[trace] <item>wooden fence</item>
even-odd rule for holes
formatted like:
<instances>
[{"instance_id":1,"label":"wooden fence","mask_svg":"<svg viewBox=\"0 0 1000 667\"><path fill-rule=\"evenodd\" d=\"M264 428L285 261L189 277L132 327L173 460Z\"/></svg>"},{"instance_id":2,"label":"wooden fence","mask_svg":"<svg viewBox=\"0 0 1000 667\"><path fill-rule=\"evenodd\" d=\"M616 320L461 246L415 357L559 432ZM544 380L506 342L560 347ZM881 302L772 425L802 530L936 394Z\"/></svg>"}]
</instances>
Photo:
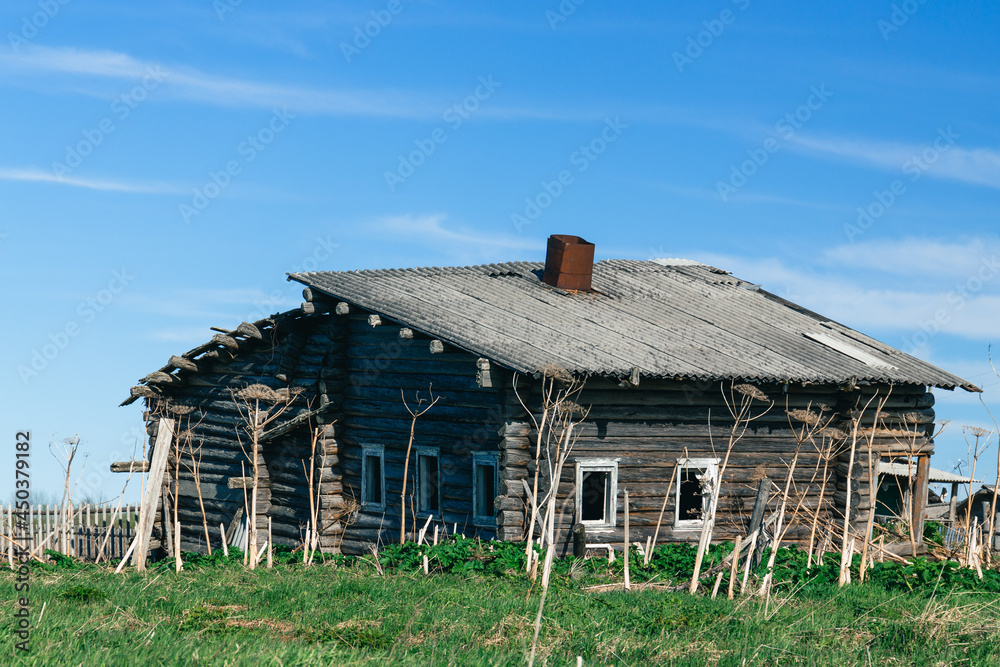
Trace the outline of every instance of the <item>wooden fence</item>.
<instances>
[{"instance_id":1,"label":"wooden fence","mask_svg":"<svg viewBox=\"0 0 1000 667\"><path fill-rule=\"evenodd\" d=\"M12 562L14 557L14 540L34 556L41 557L48 548L66 555L92 561L120 560L126 552L134 535L139 513L139 505L122 506L116 513L115 507L83 505L72 508L68 513L61 507L46 505L34 505L25 513L19 513L15 516L13 506L0 506L0 532L3 536L3 557ZM28 518L28 530L15 527L15 522L22 516Z\"/></svg>"}]
</instances>

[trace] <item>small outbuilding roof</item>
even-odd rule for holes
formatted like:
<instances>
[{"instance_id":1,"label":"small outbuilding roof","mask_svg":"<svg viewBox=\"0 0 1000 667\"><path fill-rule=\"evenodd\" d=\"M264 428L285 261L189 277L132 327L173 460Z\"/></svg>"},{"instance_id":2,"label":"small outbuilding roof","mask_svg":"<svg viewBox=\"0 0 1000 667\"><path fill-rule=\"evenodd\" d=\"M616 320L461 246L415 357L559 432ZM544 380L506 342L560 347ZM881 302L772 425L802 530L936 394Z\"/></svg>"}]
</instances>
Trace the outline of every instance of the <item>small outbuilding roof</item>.
<instances>
[{"instance_id":1,"label":"small outbuilding roof","mask_svg":"<svg viewBox=\"0 0 1000 667\"><path fill-rule=\"evenodd\" d=\"M294 273L288 277L326 295L383 315L431 336L515 370L532 374L546 364L557 364L572 372L620 377L636 374L656 378L813 383L900 383L981 391L974 384L711 266L684 260L605 260L593 264L593 291L566 291L542 282L543 262L514 262L479 266Z\"/></svg>"},{"instance_id":2,"label":"small outbuilding roof","mask_svg":"<svg viewBox=\"0 0 1000 667\"><path fill-rule=\"evenodd\" d=\"M879 474L886 474L899 477L909 477L916 474L916 466L898 462L883 462L879 462ZM969 478L961 475L933 468L929 469L928 481L934 483L970 483ZM981 481L973 479L971 483L981 483Z\"/></svg>"}]
</instances>

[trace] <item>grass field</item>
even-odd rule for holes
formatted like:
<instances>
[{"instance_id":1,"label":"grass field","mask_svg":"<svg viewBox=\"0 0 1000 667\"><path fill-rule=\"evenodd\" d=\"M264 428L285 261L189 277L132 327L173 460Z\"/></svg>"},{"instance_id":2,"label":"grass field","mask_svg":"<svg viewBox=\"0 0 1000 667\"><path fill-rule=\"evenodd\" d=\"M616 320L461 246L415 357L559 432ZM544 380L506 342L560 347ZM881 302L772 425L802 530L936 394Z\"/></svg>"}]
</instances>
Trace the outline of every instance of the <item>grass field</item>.
<instances>
[{"instance_id":1,"label":"grass field","mask_svg":"<svg viewBox=\"0 0 1000 667\"><path fill-rule=\"evenodd\" d=\"M288 564L249 573L233 560L191 565L179 574L164 566L143 575L132 572L116 575L105 567L70 564L35 566L31 582L31 652L17 652L11 630L15 596L13 575L5 567L0 578L3 615L0 625L0 664L55 665L525 665L541 591L520 573L470 572L425 575L395 567L380 575L373 564L356 560L310 566ZM896 590L877 583L847 586L780 584L768 604L759 598L719 599L653 590L593 593L585 587L615 579L616 573L570 563L562 567L548 593L536 664L575 665L578 654L587 665L1000 665L1000 598L994 593L947 590L939 577L934 586Z\"/></svg>"}]
</instances>

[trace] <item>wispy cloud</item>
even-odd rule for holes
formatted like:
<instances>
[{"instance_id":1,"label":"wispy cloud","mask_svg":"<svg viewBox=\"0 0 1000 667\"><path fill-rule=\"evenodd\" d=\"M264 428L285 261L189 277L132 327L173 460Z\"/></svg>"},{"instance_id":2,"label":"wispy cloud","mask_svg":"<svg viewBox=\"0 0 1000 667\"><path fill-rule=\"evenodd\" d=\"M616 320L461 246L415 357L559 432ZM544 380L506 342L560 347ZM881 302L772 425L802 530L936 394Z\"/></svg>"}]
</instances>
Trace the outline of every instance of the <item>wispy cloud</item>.
<instances>
[{"instance_id":1,"label":"wispy cloud","mask_svg":"<svg viewBox=\"0 0 1000 667\"><path fill-rule=\"evenodd\" d=\"M478 84L474 79L469 82L469 88L432 93L408 90L374 90L320 87L252 80L210 73L191 67L142 60L121 52L33 46L17 53L0 53L0 75L31 74L30 85L39 85L39 73L72 76L65 88L79 94L104 95L95 84L101 80L140 81L154 73L163 80L158 89L165 97L215 106L270 109L280 105L302 114L440 121L445 111L469 95ZM620 114L624 119L721 129L732 127L732 121L716 118L706 111L675 106L623 103L595 104L587 106L516 101L507 104L491 103L477 111L477 116L502 121L520 120L586 122ZM95 90L87 90L85 77L94 79Z\"/></svg>"},{"instance_id":2,"label":"wispy cloud","mask_svg":"<svg viewBox=\"0 0 1000 667\"><path fill-rule=\"evenodd\" d=\"M384 216L373 221L370 228L390 233L397 239L405 239L409 242L428 246L458 257L468 256L470 252L485 255L492 255L495 250L503 251L512 250L536 251L545 247L543 241L502 234L488 234L459 227L445 227L447 216L443 214L411 215Z\"/></svg>"},{"instance_id":3,"label":"wispy cloud","mask_svg":"<svg viewBox=\"0 0 1000 667\"><path fill-rule=\"evenodd\" d=\"M933 258L936 240L928 239L889 244L873 243L868 247L846 246L829 250L826 262L814 262L804 265L788 258L769 257L753 258L713 254L696 254L693 258L733 272L738 277L762 285L767 290L866 333L879 332L921 345L926 333L931 347L918 351L922 357L931 353L937 334L946 334L977 342L993 341L1000 327L1000 268L995 265L995 255L978 255L977 248L990 248L991 239L971 240L964 245L940 243L941 257ZM919 266L922 257L928 262L926 279L917 281L907 265Z\"/></svg>"},{"instance_id":4,"label":"wispy cloud","mask_svg":"<svg viewBox=\"0 0 1000 667\"><path fill-rule=\"evenodd\" d=\"M188 320L194 319L211 321L201 333L210 338L211 334L207 327L213 325L224 326L235 325L244 320L255 319L246 315L253 310L265 309L267 315L294 304L279 293L267 293L260 289L250 288L188 288L171 290L163 294L133 293L121 295L121 303L132 310L149 314Z\"/></svg>"},{"instance_id":5,"label":"wispy cloud","mask_svg":"<svg viewBox=\"0 0 1000 667\"><path fill-rule=\"evenodd\" d=\"M927 238L883 239L830 248L825 254L827 259L842 266L877 271L901 276L964 279L975 272L984 262L995 261L1000 254L1000 237L976 237L959 242L945 239Z\"/></svg>"},{"instance_id":6,"label":"wispy cloud","mask_svg":"<svg viewBox=\"0 0 1000 667\"><path fill-rule=\"evenodd\" d=\"M176 194L184 191L181 187L162 183L145 183L103 179L95 179L72 176L61 176L34 168L0 168L0 180L46 183L103 191L152 194Z\"/></svg>"},{"instance_id":7,"label":"wispy cloud","mask_svg":"<svg viewBox=\"0 0 1000 667\"><path fill-rule=\"evenodd\" d=\"M440 114L440 105L420 94L411 93L337 90L254 81L205 73L195 68L166 66L154 62L140 60L125 53L64 48L33 47L20 54L0 54L0 65L9 71L48 72L102 78L140 80L154 73L163 79L162 90L177 98L220 106L270 108L283 105L304 113L419 118ZM76 79L73 86L78 87L80 82Z\"/></svg>"},{"instance_id":8,"label":"wispy cloud","mask_svg":"<svg viewBox=\"0 0 1000 667\"><path fill-rule=\"evenodd\" d=\"M968 148L952 145L945 150L939 150L944 144L940 142L937 148L934 143L939 135L929 136L927 144L921 144L840 138L822 138L796 135L791 141L791 146L803 151L824 154L888 171L901 172L908 162L916 166L921 163L930 165L924 173L928 176L1000 189L1000 151L990 148ZM924 156L925 150L936 157L930 161Z\"/></svg>"}]
</instances>

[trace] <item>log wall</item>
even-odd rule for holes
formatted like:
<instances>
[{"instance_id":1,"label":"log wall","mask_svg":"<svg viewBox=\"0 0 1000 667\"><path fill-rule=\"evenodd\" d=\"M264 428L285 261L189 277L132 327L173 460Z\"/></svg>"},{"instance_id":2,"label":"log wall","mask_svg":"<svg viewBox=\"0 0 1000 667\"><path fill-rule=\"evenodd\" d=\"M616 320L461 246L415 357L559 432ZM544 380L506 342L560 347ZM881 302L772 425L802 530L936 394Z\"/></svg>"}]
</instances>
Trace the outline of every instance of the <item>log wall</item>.
<instances>
[{"instance_id":1,"label":"log wall","mask_svg":"<svg viewBox=\"0 0 1000 667\"><path fill-rule=\"evenodd\" d=\"M789 540L806 541L816 509L825 520L842 522L846 505L852 418L859 417L859 428L851 479L851 523L857 530L866 522L869 506L868 435L872 435L872 460L893 454L930 454L934 444L928 436L933 425L933 396L920 386L870 387L852 392L827 386L761 386L775 405L765 416L755 420L734 446L721 480L721 492L713 539L729 541L746 530L760 477L766 476L778 486L771 494L770 509L776 509L797 447L796 431L801 434L804 424L793 418L790 425L788 412L827 405L827 417L835 415L833 436L824 443L819 436L801 446L792 480ZM617 525L612 529L590 530L589 542L622 544L624 510L621 490L628 488L630 501L630 540L641 543L654 534L663 509L659 541L697 541L699 530L674 527L676 481L664 508L664 498L679 458L724 458L733 424L719 383L687 383L645 380L637 387L625 388L605 380L591 379L577 402L591 410L576 430L579 434L559 483L560 510L557 525L564 552L572 548L570 530L577 517L575 503L576 461L594 458L614 458L618 464ZM521 480L533 481L535 437L523 408L507 396L503 433L499 533L505 539L523 539L530 500ZM890 397L874 431L875 402L862 409L875 393ZM544 460L540 470L542 492L550 487ZM756 400L754 414L767 405ZM541 403L537 392L532 392L535 406Z\"/></svg>"},{"instance_id":2,"label":"log wall","mask_svg":"<svg viewBox=\"0 0 1000 667\"><path fill-rule=\"evenodd\" d=\"M403 403L403 396L412 409L422 409L428 405L431 391L440 400L415 422L413 447L439 447L441 483L441 512L435 516L428 530L432 535L434 525L449 534L456 530L465 536L495 537L494 527L473 525L473 453L479 451L499 452L500 415L497 389L480 387L476 356L444 344L440 353L431 353L431 339L414 333L412 338L400 338L400 325L387 322L373 327L364 313L345 315L348 336L345 349L347 380L342 410L342 471L345 496L361 501L362 446L381 445L384 449L386 509L382 511L362 506L346 530L343 547L344 553L360 553L399 540L404 467L412 420ZM407 475L407 538L424 526L426 519L413 514L416 456L411 454ZM418 394L424 401L422 406L417 403Z\"/></svg>"}]
</instances>

